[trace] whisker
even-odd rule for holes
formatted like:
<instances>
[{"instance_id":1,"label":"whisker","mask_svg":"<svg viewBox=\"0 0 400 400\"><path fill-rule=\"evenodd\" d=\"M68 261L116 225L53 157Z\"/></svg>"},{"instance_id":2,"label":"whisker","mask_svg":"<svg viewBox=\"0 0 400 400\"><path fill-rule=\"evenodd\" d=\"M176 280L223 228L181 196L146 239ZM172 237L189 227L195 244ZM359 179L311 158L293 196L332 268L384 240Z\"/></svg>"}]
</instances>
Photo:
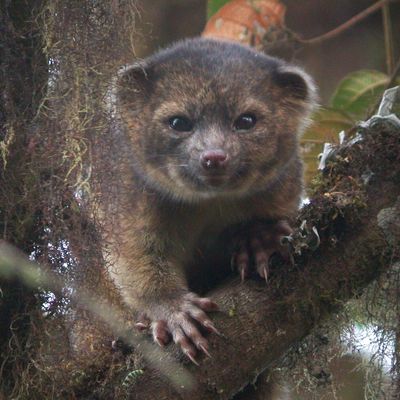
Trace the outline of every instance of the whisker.
<instances>
[{"instance_id":1,"label":"whisker","mask_svg":"<svg viewBox=\"0 0 400 400\"><path fill-rule=\"evenodd\" d=\"M166 169L171 167L186 168L190 166L187 164L164 164L156 167L154 167L151 169L156 171Z\"/></svg>"}]
</instances>

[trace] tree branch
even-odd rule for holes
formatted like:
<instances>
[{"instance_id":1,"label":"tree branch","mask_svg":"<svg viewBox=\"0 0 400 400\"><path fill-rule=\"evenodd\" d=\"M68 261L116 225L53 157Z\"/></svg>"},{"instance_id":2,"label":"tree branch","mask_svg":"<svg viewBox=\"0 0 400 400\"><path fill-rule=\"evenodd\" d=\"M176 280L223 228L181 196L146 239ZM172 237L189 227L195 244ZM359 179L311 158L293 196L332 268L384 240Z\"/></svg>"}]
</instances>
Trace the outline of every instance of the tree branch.
<instances>
[{"instance_id":1,"label":"tree branch","mask_svg":"<svg viewBox=\"0 0 400 400\"><path fill-rule=\"evenodd\" d=\"M354 16L344 23L340 25L332 30L326 33L311 39L304 39L297 37L298 41L303 44L312 45L319 44L327 40L329 40L338 36L370 15L374 13L394 0L380 0L375 3L369 7Z\"/></svg>"}]
</instances>

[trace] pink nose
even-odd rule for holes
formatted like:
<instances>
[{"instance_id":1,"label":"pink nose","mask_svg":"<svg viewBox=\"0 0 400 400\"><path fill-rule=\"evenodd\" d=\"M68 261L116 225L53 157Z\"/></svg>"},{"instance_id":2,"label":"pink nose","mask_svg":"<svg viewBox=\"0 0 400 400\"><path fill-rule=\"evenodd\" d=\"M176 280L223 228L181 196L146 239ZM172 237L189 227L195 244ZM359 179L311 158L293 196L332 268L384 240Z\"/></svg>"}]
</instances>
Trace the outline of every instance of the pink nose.
<instances>
[{"instance_id":1,"label":"pink nose","mask_svg":"<svg viewBox=\"0 0 400 400\"><path fill-rule=\"evenodd\" d=\"M202 165L204 169L209 170L213 170L218 169L224 166L225 165L228 158L228 155L222 150L216 149L218 150L209 150L205 151L201 154L200 159Z\"/></svg>"}]
</instances>

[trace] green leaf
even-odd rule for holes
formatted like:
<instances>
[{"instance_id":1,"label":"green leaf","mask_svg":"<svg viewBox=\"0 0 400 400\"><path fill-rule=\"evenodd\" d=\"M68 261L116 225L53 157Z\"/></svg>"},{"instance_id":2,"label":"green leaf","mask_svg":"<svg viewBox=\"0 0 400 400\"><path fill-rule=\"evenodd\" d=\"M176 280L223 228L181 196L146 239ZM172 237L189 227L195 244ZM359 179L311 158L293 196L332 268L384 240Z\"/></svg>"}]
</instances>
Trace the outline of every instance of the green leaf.
<instances>
[{"instance_id":1,"label":"green leaf","mask_svg":"<svg viewBox=\"0 0 400 400\"><path fill-rule=\"evenodd\" d=\"M209 0L208 3L208 18L209 18L213 15L223 6L231 0Z\"/></svg>"},{"instance_id":2,"label":"green leaf","mask_svg":"<svg viewBox=\"0 0 400 400\"><path fill-rule=\"evenodd\" d=\"M310 182L317 170L318 162L318 156L323 150L324 142L338 143L338 135L340 131L349 129L353 126L354 122L346 113L340 110L336 110L329 108L321 108L312 116L313 124L306 130L301 139L301 150L306 169L305 176L306 182Z\"/></svg>"},{"instance_id":3,"label":"green leaf","mask_svg":"<svg viewBox=\"0 0 400 400\"><path fill-rule=\"evenodd\" d=\"M331 100L331 104L332 108L345 111L347 113L353 115L355 119L364 118L368 113L377 103L389 81L389 77L385 74L379 71L371 70L360 70L351 73L344 78L339 84Z\"/></svg>"},{"instance_id":4,"label":"green leaf","mask_svg":"<svg viewBox=\"0 0 400 400\"><path fill-rule=\"evenodd\" d=\"M310 127L306 131L303 136L303 139L311 139L320 140L324 142L334 140L339 132L351 128L355 121L343 110L326 107L320 107L313 115L311 119L313 121Z\"/></svg>"}]
</instances>

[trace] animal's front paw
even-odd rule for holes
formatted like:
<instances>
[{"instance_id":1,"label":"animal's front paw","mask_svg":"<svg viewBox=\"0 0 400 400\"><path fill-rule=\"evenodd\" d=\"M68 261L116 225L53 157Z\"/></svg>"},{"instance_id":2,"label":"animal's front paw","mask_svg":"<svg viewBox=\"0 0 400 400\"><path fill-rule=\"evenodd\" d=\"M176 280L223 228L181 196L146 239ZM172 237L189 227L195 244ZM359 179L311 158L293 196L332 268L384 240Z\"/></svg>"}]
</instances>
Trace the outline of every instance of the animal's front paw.
<instances>
[{"instance_id":1,"label":"animal's front paw","mask_svg":"<svg viewBox=\"0 0 400 400\"><path fill-rule=\"evenodd\" d=\"M208 342L203 335L201 331L202 328L209 332L219 333L205 312L207 312L219 310L217 304L207 298L202 298L190 292L172 299L161 299L156 303L151 304L146 307L146 311L142 312L136 324L137 328L151 333L155 342L162 346L168 344L171 339L180 346L182 350L193 363L198 364L195 358L198 350L202 351L209 357Z\"/></svg>"},{"instance_id":2,"label":"animal's front paw","mask_svg":"<svg viewBox=\"0 0 400 400\"><path fill-rule=\"evenodd\" d=\"M273 253L279 253L284 259L290 259L287 249L282 244L282 237L292 234L292 230L286 221L279 221L272 223L256 223L247 230L239 233L235 239L234 250L231 260L231 265L233 269L237 269L243 282L250 274L253 267L261 278L268 280L269 264L269 259Z\"/></svg>"}]
</instances>

